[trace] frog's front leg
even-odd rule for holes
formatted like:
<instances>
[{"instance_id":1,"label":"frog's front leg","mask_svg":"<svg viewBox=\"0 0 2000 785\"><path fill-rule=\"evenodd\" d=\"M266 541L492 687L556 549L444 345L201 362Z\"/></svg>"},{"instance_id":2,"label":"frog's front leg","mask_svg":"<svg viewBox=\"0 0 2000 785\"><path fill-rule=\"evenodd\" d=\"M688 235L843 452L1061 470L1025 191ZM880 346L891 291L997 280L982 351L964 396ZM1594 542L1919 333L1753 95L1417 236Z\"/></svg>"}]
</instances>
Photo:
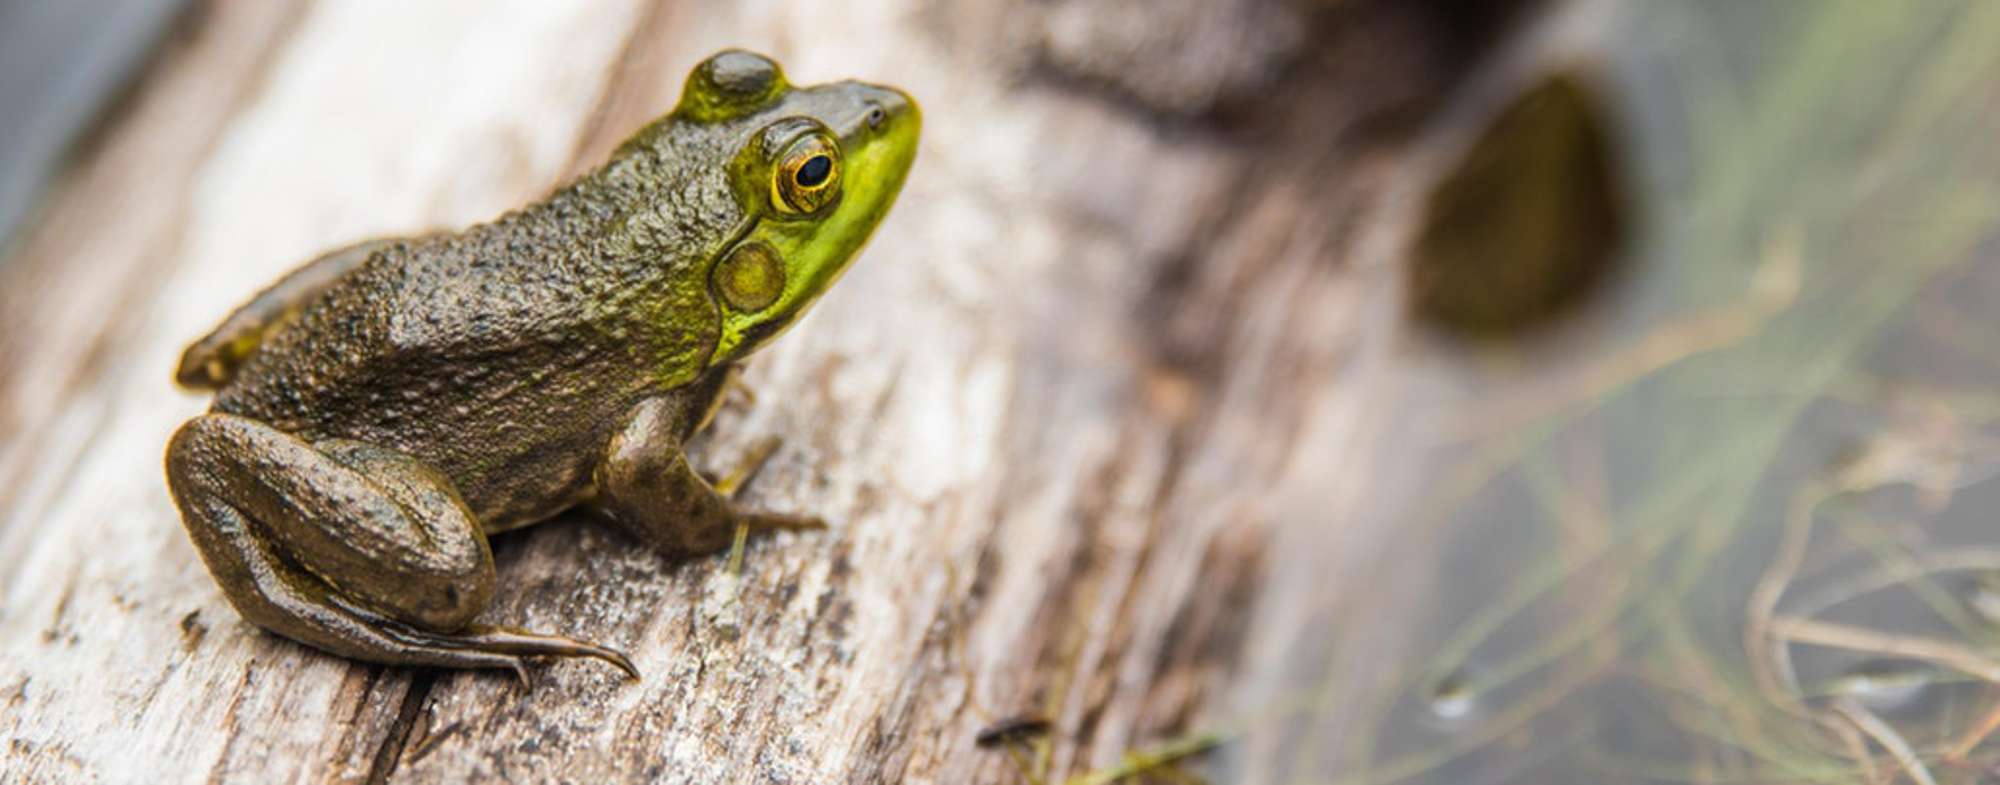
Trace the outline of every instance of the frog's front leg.
<instances>
[{"instance_id":1,"label":"frog's front leg","mask_svg":"<svg viewBox=\"0 0 2000 785\"><path fill-rule=\"evenodd\" d=\"M630 662L617 652L570 639L469 623L491 596L495 571L485 533L446 478L404 454L358 442L339 440L310 443L254 419L212 413L187 422L172 438L166 459L170 487L194 543L226 596L246 619L273 632L343 656L383 663L522 670L523 656L591 656L610 662L636 677Z\"/></svg>"},{"instance_id":2,"label":"frog's front leg","mask_svg":"<svg viewBox=\"0 0 2000 785\"><path fill-rule=\"evenodd\" d=\"M641 402L629 413L623 426L613 437L596 476L598 493L593 503L599 511L665 552L688 554L709 553L730 545L739 523L754 531L810 529L824 528L824 522L816 516L789 515L744 509L713 487L688 464L682 449L682 437L693 430L688 423L705 420L707 400L700 411L690 412L670 398L660 397Z\"/></svg>"}]
</instances>

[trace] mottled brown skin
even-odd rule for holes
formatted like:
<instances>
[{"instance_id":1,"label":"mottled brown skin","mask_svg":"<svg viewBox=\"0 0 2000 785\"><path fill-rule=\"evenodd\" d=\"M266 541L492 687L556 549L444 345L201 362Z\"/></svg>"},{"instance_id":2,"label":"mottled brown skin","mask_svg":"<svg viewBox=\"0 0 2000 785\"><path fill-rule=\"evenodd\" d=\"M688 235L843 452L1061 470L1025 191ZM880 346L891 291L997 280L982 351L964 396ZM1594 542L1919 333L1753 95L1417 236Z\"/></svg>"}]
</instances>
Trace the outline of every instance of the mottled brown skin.
<instances>
[{"instance_id":1,"label":"mottled brown skin","mask_svg":"<svg viewBox=\"0 0 2000 785\"><path fill-rule=\"evenodd\" d=\"M609 162L543 201L457 233L363 243L331 252L277 283L188 350L177 378L185 386L216 390L212 411L183 425L167 449L168 480L190 534L219 585L247 619L279 634L346 656L378 662L517 669L529 655L594 656L637 674L620 653L571 639L470 623L490 599L495 575L487 537L586 504L663 551L698 554L725 546L740 523L759 530L817 526L815 518L740 510L689 467L681 445L706 422L742 359L790 324L847 265L893 201L913 157L920 120L913 102L898 91L852 82L794 88L769 59L733 50L708 59L691 75L679 107L622 145Z\"/></svg>"}]
</instances>

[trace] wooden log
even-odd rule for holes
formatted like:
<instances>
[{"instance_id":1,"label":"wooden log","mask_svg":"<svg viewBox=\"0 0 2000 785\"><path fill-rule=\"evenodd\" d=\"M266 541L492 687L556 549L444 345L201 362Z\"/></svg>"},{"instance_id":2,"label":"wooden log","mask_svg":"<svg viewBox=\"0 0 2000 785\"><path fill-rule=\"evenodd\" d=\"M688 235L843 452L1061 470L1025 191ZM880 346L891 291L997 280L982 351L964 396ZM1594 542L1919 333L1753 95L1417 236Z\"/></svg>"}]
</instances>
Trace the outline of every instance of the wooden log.
<instances>
[{"instance_id":1,"label":"wooden log","mask_svg":"<svg viewBox=\"0 0 2000 785\"><path fill-rule=\"evenodd\" d=\"M974 745L983 727L1027 714L1050 720L1048 772L1058 777L1116 763L1132 748L1227 726L1299 687L1289 667L1327 650L1328 571L1379 552L1371 499L1397 481L1380 371L1397 330L1398 276L1381 252L1379 214L1408 129L1462 67L1459 43L1418 3L1016 5L1012 3L503 3L207 3L79 156L0 272L0 767L28 781L1018 782L1024 777L1008 754ZM750 365L755 400L727 408L695 453L702 466L725 466L761 437L785 442L747 497L771 509L822 513L832 530L754 541L739 581L716 558L670 561L578 514L496 540L502 585L487 618L599 641L628 651L646 676L635 685L597 664L557 663L526 687L500 675L376 667L334 658L258 631L237 618L199 564L166 494L159 461L168 433L205 404L169 384L177 352L238 302L315 251L358 238L480 221L541 194L672 104L691 65L729 44L771 52L799 83L856 77L904 86L927 110L924 147L903 199L857 266L804 323ZM1203 765L1226 782L1276 777L1291 743L1249 732ZM1235 34L1127 41L1115 34L1150 16L1198 32L1242 20Z\"/></svg>"}]
</instances>

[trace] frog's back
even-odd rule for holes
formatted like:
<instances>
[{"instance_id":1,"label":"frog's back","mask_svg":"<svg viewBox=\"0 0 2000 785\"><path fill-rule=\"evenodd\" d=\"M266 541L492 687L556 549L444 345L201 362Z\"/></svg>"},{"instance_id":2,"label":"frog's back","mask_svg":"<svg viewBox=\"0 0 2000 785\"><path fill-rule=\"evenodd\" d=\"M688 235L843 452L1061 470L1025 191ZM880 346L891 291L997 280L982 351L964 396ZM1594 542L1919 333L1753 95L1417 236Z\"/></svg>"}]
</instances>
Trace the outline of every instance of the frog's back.
<instances>
[{"instance_id":1,"label":"frog's back","mask_svg":"<svg viewBox=\"0 0 2000 785\"><path fill-rule=\"evenodd\" d=\"M353 439L402 451L445 473L489 526L502 527L543 517L574 502L618 420L637 400L658 391L660 363L697 352L706 336L644 316L659 311L645 302L672 295L665 264L621 264L598 257L578 234L588 222L575 215L539 215L523 212L458 234L429 237L384 247L307 306L295 319L269 337L216 397L215 410L253 417L308 439Z\"/></svg>"}]
</instances>

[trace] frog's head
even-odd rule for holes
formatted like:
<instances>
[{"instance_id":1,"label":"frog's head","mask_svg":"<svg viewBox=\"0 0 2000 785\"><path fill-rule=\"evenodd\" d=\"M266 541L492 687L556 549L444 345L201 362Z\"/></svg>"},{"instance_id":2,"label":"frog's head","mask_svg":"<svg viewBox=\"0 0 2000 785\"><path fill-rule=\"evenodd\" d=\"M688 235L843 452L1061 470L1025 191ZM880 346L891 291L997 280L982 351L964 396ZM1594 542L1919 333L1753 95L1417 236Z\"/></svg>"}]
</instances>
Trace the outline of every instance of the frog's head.
<instances>
[{"instance_id":1,"label":"frog's head","mask_svg":"<svg viewBox=\"0 0 2000 785\"><path fill-rule=\"evenodd\" d=\"M693 70L671 119L720 131L733 151L725 167L729 188L741 213L735 229L706 261L709 291L720 313L720 333L708 365L715 366L741 359L788 327L843 273L896 198L916 152L922 117L913 99L897 89L849 81L810 86L791 86L775 62L754 53L731 49L711 57Z\"/></svg>"}]
</instances>

